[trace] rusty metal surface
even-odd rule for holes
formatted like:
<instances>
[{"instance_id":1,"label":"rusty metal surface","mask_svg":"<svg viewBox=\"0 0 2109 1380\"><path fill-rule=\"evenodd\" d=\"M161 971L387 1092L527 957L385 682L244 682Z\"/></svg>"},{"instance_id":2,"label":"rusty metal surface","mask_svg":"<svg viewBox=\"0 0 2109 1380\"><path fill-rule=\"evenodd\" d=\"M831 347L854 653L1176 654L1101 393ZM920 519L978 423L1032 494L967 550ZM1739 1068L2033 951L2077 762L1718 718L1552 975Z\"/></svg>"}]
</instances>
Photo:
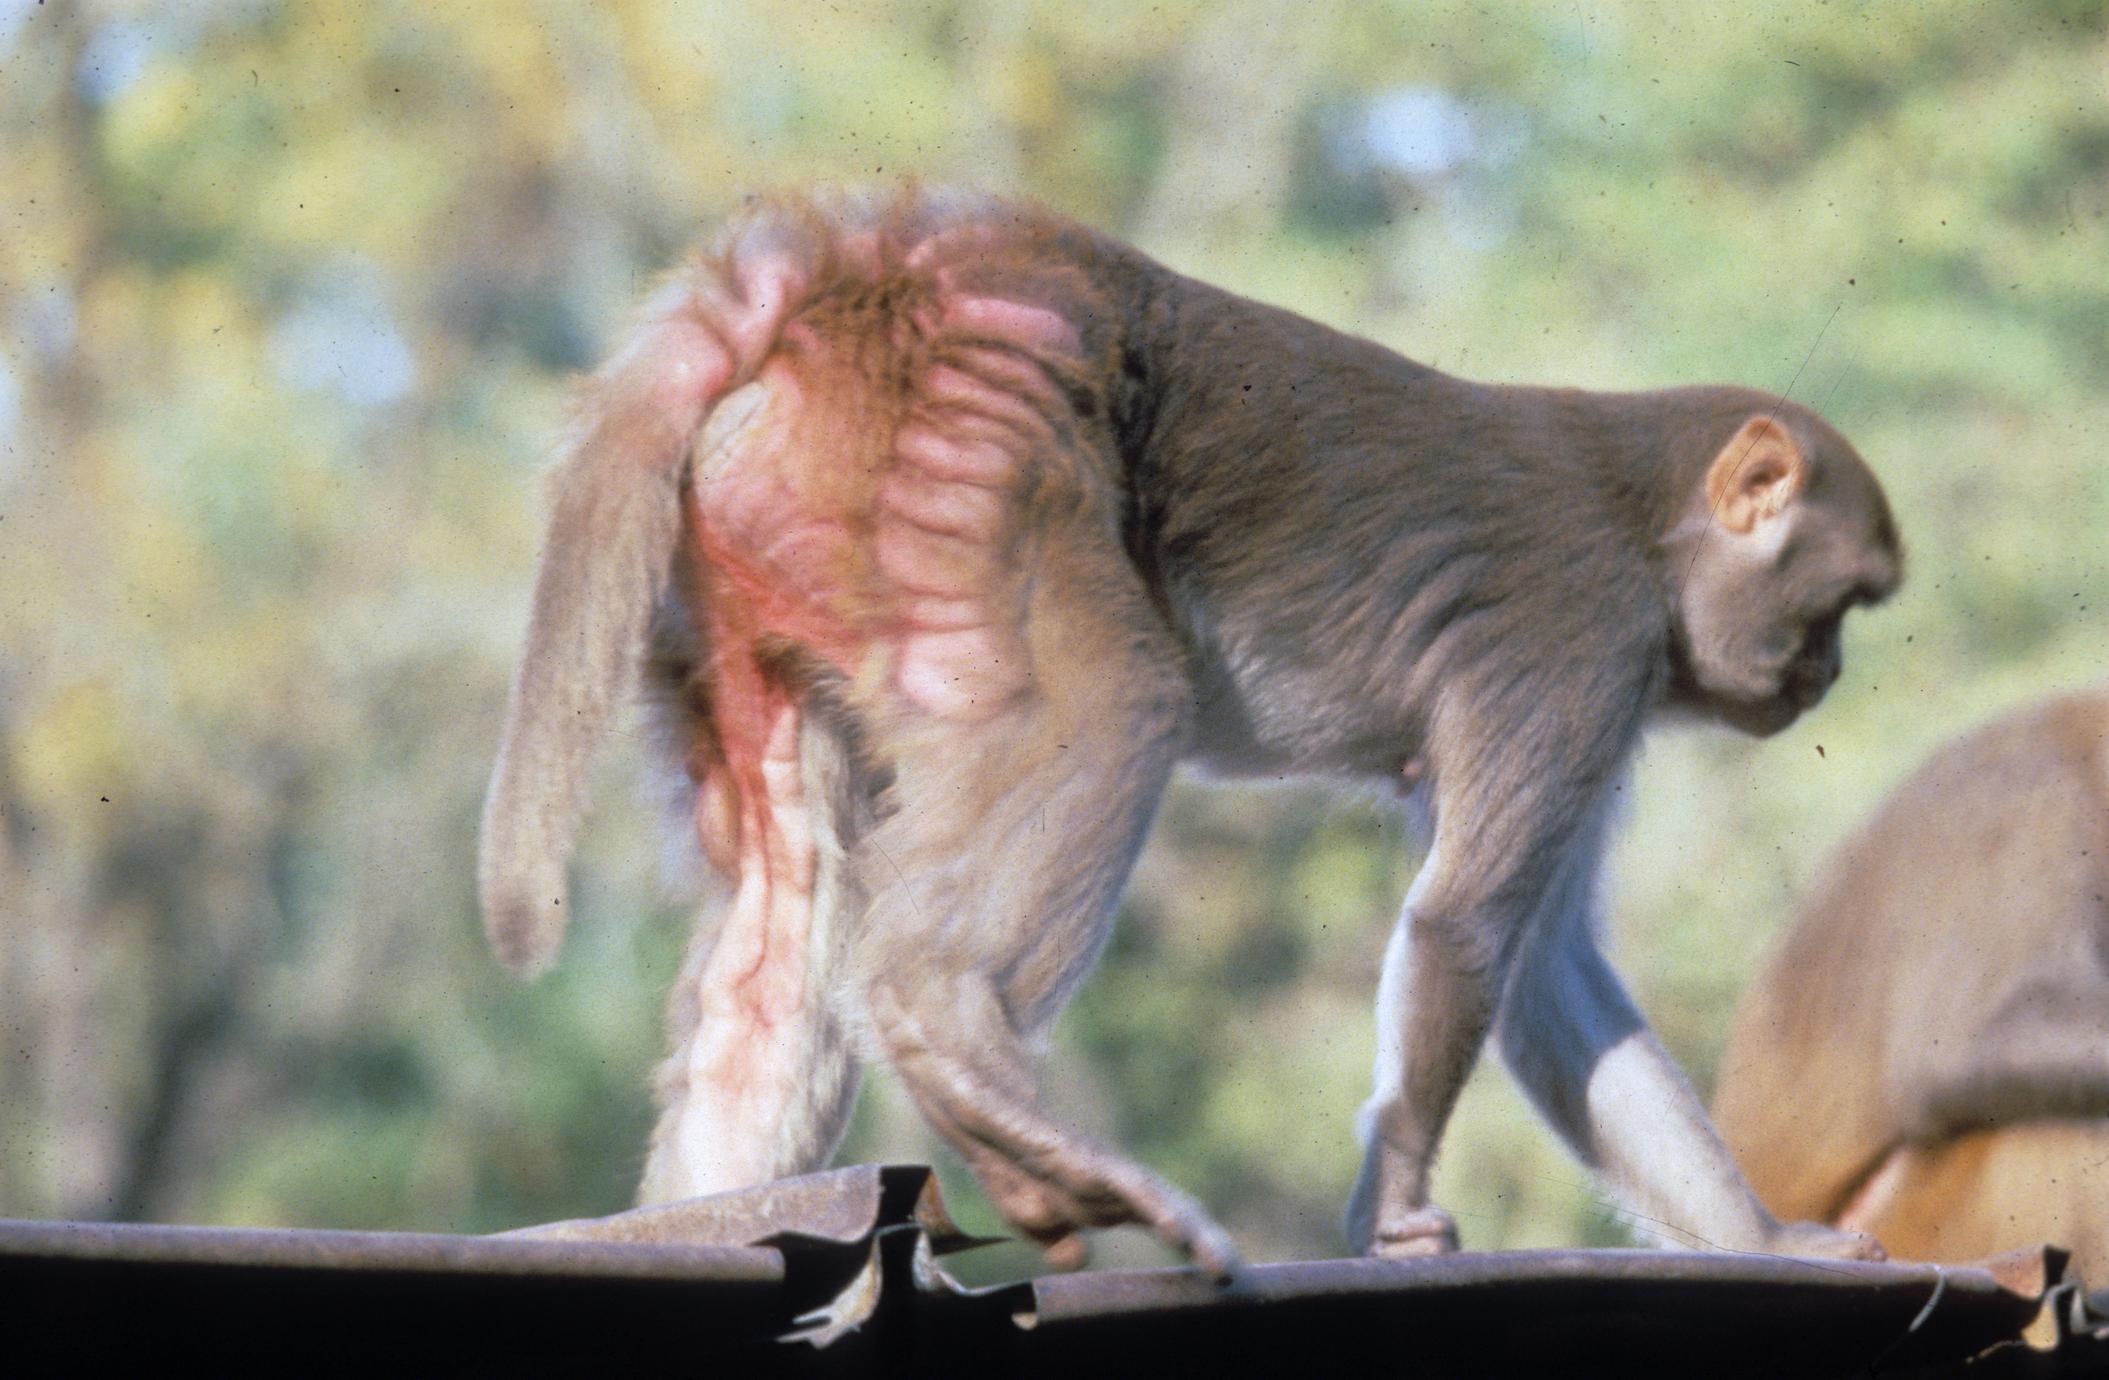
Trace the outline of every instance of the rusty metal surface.
<instances>
[{"instance_id":1,"label":"rusty metal surface","mask_svg":"<svg viewBox=\"0 0 2109 1380\"><path fill-rule=\"evenodd\" d=\"M29 1260L496 1276L593 1276L612 1279L736 1281L773 1284L784 1279L783 1254L769 1247L742 1245L639 1245L410 1233L256 1229L0 1220L0 1261Z\"/></svg>"},{"instance_id":2,"label":"rusty metal surface","mask_svg":"<svg viewBox=\"0 0 2109 1380\"><path fill-rule=\"evenodd\" d=\"M664 1245L756 1244L791 1235L841 1243L864 1240L880 1225L909 1224L922 1231L939 1254L984 1243L984 1239L965 1235L951 1220L930 1170L925 1166L861 1165L779 1181L768 1185L587 1219L572 1219L515 1230L498 1238L513 1240L585 1241Z\"/></svg>"},{"instance_id":3,"label":"rusty metal surface","mask_svg":"<svg viewBox=\"0 0 2109 1380\"><path fill-rule=\"evenodd\" d=\"M806 1306L796 1313L784 1339L821 1347L830 1347L866 1324L883 1304L888 1273L880 1239L892 1233L908 1233L913 1241L912 1252L928 1257L987 1243L961 1231L951 1219L933 1174L926 1166L862 1165L780 1181L772 1184L590 1219L574 1219L508 1232L503 1240L579 1243L674 1245L767 1244L787 1253L800 1266L799 1279L817 1281L798 1291ZM912 1277L912 1267L894 1273Z\"/></svg>"},{"instance_id":4,"label":"rusty metal surface","mask_svg":"<svg viewBox=\"0 0 2109 1380\"><path fill-rule=\"evenodd\" d=\"M1574 1374L1869 1375L2014 1380L2109 1374L2109 1320L2055 1251L2037 1249L1970 1266L1940 1268L1636 1250L1467 1253L1419 1261L1336 1260L1250 1267L1225 1288L1190 1270L1117 1271L1048 1277L980 1290L961 1288L938 1266L939 1253L974 1243L951 1222L927 1168L861 1166L726 1195L487 1237L0 1222L0 1297L9 1303L11 1353L60 1346L71 1370L97 1363L163 1369L177 1363L326 1372L569 1374L678 1369L733 1374L997 1373L1073 1377L1090 1370L1356 1369L1370 1361L1424 1375Z\"/></svg>"}]
</instances>

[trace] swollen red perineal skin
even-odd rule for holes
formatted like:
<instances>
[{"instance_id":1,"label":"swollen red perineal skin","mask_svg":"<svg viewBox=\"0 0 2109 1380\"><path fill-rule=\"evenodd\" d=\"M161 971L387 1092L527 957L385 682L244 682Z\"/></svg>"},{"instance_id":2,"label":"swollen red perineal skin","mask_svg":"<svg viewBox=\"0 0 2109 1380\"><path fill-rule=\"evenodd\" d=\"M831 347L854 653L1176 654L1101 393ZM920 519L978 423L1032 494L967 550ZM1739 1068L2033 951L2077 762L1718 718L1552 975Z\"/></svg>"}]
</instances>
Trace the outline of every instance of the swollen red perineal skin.
<instances>
[{"instance_id":1,"label":"swollen red perineal skin","mask_svg":"<svg viewBox=\"0 0 2109 1380\"><path fill-rule=\"evenodd\" d=\"M955 417L943 432L927 421L909 421L895 436L895 456L911 474L937 482L996 487L1012 476L1014 461L1008 449L997 438L995 426L975 420Z\"/></svg>"},{"instance_id":2,"label":"swollen red perineal skin","mask_svg":"<svg viewBox=\"0 0 2109 1380\"><path fill-rule=\"evenodd\" d=\"M992 486L963 482L949 482L916 467L901 465L888 472L880 481L876 499L883 512L925 531L982 544L994 544L1002 534L1006 506L1003 494Z\"/></svg>"},{"instance_id":3,"label":"swollen red perineal skin","mask_svg":"<svg viewBox=\"0 0 2109 1380\"><path fill-rule=\"evenodd\" d=\"M1056 311L1004 298L962 295L946 301L943 317L948 328L967 334L1008 341L1028 348L1060 354L1075 354L1082 346L1076 329ZM949 289L952 275L940 272L940 282Z\"/></svg>"},{"instance_id":4,"label":"swollen red perineal skin","mask_svg":"<svg viewBox=\"0 0 2109 1380\"><path fill-rule=\"evenodd\" d=\"M1062 404L1044 369L1023 352L1075 346L1076 334L1051 311L998 298L964 296L915 315L921 324L907 393L879 450L876 480L860 483L843 469L870 454L877 410L856 393L873 387L831 355L826 333L794 315L781 332L784 345L761 364L757 378L769 391L763 417L697 485L705 557L720 573L713 597L746 604L754 636L774 635L814 650L851 676L874 648L891 653L894 683L912 706L943 717L978 717L995 712L1027 683L1018 606L1009 582L1009 509L1033 454L1054 440L1045 412Z\"/></svg>"},{"instance_id":5,"label":"swollen red perineal skin","mask_svg":"<svg viewBox=\"0 0 2109 1380\"><path fill-rule=\"evenodd\" d=\"M806 287L795 266L770 261L737 271L739 305L722 289L697 295L708 320L689 333L698 361L690 382L715 380L719 391L750 379L766 390L758 409L695 473L689 525L703 567L695 576L710 653L712 715L722 759L699 770L699 828L723 834L727 813L738 822L735 850L720 839L714 853L738 852L741 870L767 864L761 837L770 817L759 766L766 739L793 695L758 657L765 638L801 645L854 679L874 653L887 658L893 687L913 710L957 720L996 714L1029 684L1021 602L1009 550L1011 508L1028 468L1057 438L1048 418L1065 404L1040 358L1080 349L1077 332L1054 311L996 296L959 293L925 246L907 257L921 279L922 301L905 314L892 313L878 347L869 336L830 340L830 314L796 298ZM910 369L904 398L889 398L871 362L876 347ZM878 270L875 255L852 256L864 273Z\"/></svg>"}]
</instances>

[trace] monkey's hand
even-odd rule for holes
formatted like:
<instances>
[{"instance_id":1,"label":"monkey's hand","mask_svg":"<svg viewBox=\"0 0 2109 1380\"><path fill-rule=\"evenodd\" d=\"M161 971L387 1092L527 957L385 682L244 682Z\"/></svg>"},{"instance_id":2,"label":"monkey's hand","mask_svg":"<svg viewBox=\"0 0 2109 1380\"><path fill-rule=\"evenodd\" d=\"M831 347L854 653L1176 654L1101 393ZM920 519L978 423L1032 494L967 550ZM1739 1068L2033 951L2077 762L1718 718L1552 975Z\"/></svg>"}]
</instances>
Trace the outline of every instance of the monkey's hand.
<instances>
[{"instance_id":1,"label":"monkey's hand","mask_svg":"<svg viewBox=\"0 0 2109 1380\"><path fill-rule=\"evenodd\" d=\"M1801 1221L1779 1224L1768 1247L1771 1253L1782 1255L1881 1262L1888 1259L1887 1252L1873 1236L1866 1233L1835 1228L1821 1223Z\"/></svg>"},{"instance_id":2,"label":"monkey's hand","mask_svg":"<svg viewBox=\"0 0 2109 1380\"><path fill-rule=\"evenodd\" d=\"M1387 1259L1411 1259L1452 1253L1459 1249L1459 1232L1452 1214L1427 1202L1425 1158L1410 1157L1379 1140L1373 1142L1352 1195L1344 1224L1350 1246L1358 1254Z\"/></svg>"},{"instance_id":3,"label":"monkey's hand","mask_svg":"<svg viewBox=\"0 0 2109 1380\"><path fill-rule=\"evenodd\" d=\"M1430 1205L1392 1214L1376 1223L1364 1253L1377 1258L1394 1259L1417 1258L1452 1253L1459 1249L1459 1236L1454 1218L1446 1210Z\"/></svg>"}]
</instances>

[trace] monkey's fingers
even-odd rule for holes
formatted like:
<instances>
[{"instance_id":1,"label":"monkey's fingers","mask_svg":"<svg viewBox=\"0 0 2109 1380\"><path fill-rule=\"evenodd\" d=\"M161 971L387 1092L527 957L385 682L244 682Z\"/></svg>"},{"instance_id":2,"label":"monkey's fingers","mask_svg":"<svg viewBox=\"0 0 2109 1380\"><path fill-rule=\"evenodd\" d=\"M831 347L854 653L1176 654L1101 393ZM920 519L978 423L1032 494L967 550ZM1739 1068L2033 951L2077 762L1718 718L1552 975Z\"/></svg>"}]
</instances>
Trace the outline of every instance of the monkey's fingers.
<instances>
[{"instance_id":1,"label":"monkey's fingers","mask_svg":"<svg viewBox=\"0 0 2109 1380\"><path fill-rule=\"evenodd\" d=\"M1387 1259L1421 1258L1456 1252L1459 1248L1459 1236L1454 1218L1446 1211L1436 1206L1422 1206L1380 1221L1376 1226L1368 1251L1371 1256Z\"/></svg>"}]
</instances>

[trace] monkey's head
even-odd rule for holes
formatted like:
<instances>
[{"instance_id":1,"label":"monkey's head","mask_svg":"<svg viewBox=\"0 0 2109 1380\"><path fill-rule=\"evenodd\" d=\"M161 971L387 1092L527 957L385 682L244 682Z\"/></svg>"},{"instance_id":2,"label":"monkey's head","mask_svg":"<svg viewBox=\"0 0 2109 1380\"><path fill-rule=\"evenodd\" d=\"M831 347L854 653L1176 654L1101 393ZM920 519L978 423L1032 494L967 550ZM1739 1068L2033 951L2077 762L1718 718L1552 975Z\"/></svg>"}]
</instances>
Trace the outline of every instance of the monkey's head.
<instances>
[{"instance_id":1,"label":"monkey's head","mask_svg":"<svg viewBox=\"0 0 2109 1380\"><path fill-rule=\"evenodd\" d=\"M1820 701L1842 670L1840 631L1847 611L1886 599L1901 578L1902 554L1892 515L1878 482L1848 442L1811 412L1784 404L1745 417L1712 455L1688 508L1666 542L1672 590L1672 704L1761 737L1778 732Z\"/></svg>"}]
</instances>

